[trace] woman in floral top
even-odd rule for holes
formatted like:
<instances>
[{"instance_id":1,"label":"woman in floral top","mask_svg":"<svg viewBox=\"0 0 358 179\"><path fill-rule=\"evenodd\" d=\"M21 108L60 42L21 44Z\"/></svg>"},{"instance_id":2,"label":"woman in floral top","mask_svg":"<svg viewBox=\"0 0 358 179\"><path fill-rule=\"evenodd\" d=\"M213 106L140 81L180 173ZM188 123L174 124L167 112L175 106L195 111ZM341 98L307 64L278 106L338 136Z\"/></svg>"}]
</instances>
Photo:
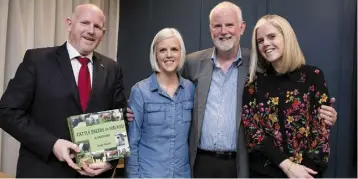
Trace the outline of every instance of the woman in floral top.
<instances>
[{"instance_id":1,"label":"woman in floral top","mask_svg":"<svg viewBox=\"0 0 358 179\"><path fill-rule=\"evenodd\" d=\"M250 74L247 84L244 90L242 119L247 139L250 160L250 173L251 177L286 177L299 178L322 177L327 166L330 147L329 149L328 139L330 128L318 114L318 109L323 105L330 105L328 91L322 71L314 66L305 65L305 59L301 51L294 32L289 23L282 17L275 15L266 15L259 20L256 25L253 32Z\"/></svg>"}]
</instances>

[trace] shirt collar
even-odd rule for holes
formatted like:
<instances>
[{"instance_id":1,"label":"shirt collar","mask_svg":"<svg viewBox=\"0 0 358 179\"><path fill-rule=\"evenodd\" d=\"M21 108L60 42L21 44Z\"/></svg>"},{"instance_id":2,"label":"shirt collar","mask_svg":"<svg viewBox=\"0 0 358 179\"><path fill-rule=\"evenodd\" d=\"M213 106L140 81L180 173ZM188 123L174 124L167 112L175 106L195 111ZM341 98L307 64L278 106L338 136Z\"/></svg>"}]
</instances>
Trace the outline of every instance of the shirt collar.
<instances>
[{"instance_id":1,"label":"shirt collar","mask_svg":"<svg viewBox=\"0 0 358 179\"><path fill-rule=\"evenodd\" d=\"M71 60L76 58L77 57L81 57L79 56L83 57L73 46L67 41L66 45L69 55L69 56ZM86 56L83 56L86 57L91 61L89 62L93 63L93 52L92 52Z\"/></svg>"},{"instance_id":2,"label":"shirt collar","mask_svg":"<svg viewBox=\"0 0 358 179\"><path fill-rule=\"evenodd\" d=\"M159 92L160 88L156 77L156 73L155 72L149 77L150 81L150 90L153 91L158 90ZM179 88L184 88L184 80L180 75L179 78Z\"/></svg>"},{"instance_id":3,"label":"shirt collar","mask_svg":"<svg viewBox=\"0 0 358 179\"><path fill-rule=\"evenodd\" d=\"M238 67L241 63L240 62L242 61L242 57L241 48L239 47L236 59L234 61L235 64L237 61L237 65ZM221 66L217 63L216 56L216 47L214 47L212 55L212 59L211 57L212 60L215 65L215 66L219 67Z\"/></svg>"}]
</instances>

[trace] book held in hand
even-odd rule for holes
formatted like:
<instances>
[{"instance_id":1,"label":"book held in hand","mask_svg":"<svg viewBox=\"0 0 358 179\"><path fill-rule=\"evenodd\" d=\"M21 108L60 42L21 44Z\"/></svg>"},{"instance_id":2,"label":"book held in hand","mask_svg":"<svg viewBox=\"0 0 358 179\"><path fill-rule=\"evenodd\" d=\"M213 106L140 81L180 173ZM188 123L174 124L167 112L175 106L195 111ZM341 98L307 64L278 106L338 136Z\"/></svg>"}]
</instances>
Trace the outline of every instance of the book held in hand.
<instances>
[{"instance_id":1,"label":"book held in hand","mask_svg":"<svg viewBox=\"0 0 358 179\"><path fill-rule=\"evenodd\" d=\"M67 120L71 136L72 142L76 144L80 147L81 151L78 153L76 153L76 162L81 168L82 164L82 161L86 162L88 165L92 163L110 161L129 156L130 152L129 147L128 140L123 113L124 109L114 109L116 110L101 111L99 112L83 114L69 117Z\"/></svg>"}]
</instances>

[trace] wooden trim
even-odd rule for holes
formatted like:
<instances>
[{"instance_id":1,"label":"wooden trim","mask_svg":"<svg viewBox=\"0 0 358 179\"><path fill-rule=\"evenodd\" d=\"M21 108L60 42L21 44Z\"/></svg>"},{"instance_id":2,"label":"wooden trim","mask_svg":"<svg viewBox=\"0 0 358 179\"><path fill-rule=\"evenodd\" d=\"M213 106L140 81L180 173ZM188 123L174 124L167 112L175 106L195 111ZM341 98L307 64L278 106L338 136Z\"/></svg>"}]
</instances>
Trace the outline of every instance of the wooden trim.
<instances>
[{"instance_id":1,"label":"wooden trim","mask_svg":"<svg viewBox=\"0 0 358 179\"><path fill-rule=\"evenodd\" d=\"M8 175L2 172L0 172L0 178L14 178L12 177L11 177Z\"/></svg>"},{"instance_id":2,"label":"wooden trim","mask_svg":"<svg viewBox=\"0 0 358 179\"><path fill-rule=\"evenodd\" d=\"M122 159L120 159L118 164L116 168L124 168L124 160Z\"/></svg>"}]
</instances>

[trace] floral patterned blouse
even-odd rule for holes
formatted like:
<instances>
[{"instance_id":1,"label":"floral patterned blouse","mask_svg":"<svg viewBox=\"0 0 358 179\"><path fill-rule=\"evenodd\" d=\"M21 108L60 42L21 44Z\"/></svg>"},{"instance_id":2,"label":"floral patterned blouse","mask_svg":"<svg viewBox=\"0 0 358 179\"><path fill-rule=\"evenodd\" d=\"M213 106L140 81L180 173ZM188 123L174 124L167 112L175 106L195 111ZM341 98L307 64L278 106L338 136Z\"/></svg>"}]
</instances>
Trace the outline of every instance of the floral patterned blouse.
<instances>
[{"instance_id":1,"label":"floral patterned blouse","mask_svg":"<svg viewBox=\"0 0 358 179\"><path fill-rule=\"evenodd\" d=\"M242 119L245 130L250 160L250 169L268 176L277 177L286 177L278 166L283 160L288 159L296 163L301 164L318 172L318 176L323 174L327 166L330 149L328 142L328 137L330 132L330 128L318 114L318 110L321 105L330 105L327 88L323 73L320 69L312 66L304 65L294 71L283 75L277 75L271 65L265 73L256 73L257 77L255 81L246 85L244 89Z\"/></svg>"}]
</instances>

